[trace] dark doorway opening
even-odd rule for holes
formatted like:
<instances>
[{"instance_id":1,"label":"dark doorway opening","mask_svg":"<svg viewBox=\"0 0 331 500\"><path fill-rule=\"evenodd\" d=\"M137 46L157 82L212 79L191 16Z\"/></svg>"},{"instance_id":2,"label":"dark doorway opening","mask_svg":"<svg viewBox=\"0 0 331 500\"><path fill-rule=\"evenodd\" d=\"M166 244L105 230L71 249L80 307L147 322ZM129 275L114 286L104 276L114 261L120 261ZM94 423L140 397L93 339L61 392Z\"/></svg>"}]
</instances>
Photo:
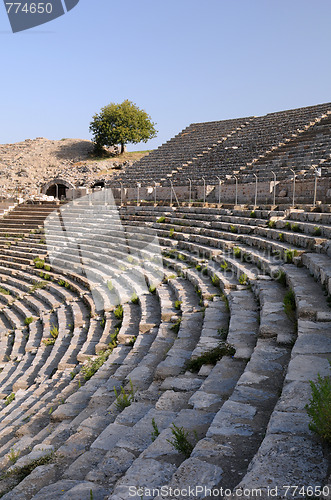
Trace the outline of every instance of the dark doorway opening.
<instances>
[{"instance_id":1,"label":"dark doorway opening","mask_svg":"<svg viewBox=\"0 0 331 500\"><path fill-rule=\"evenodd\" d=\"M98 187L103 188L105 187L105 182L103 181L98 181L96 182L90 187L94 188Z\"/></svg>"},{"instance_id":2,"label":"dark doorway opening","mask_svg":"<svg viewBox=\"0 0 331 500\"><path fill-rule=\"evenodd\" d=\"M59 199L66 198L66 193L68 188L63 184L52 184L47 190L45 195L52 196Z\"/></svg>"}]
</instances>

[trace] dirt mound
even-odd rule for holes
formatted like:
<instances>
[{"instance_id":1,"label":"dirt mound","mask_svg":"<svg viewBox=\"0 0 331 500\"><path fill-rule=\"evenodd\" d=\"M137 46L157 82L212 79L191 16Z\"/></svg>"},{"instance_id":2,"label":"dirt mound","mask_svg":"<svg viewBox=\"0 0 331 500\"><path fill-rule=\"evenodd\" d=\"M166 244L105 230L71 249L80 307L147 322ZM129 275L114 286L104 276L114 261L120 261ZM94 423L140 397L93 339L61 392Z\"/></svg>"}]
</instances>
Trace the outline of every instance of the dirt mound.
<instances>
[{"instance_id":1,"label":"dirt mound","mask_svg":"<svg viewBox=\"0 0 331 500\"><path fill-rule=\"evenodd\" d=\"M0 187L3 194L9 194L16 190L20 190L24 193L32 193L49 180L56 177L63 177L78 185L88 184L102 175L111 176L113 168L121 168L121 165L133 163L127 158L109 158L101 160L91 158L93 143L87 140L75 139L50 140L45 138L36 138L17 143L0 145ZM133 162L143 155L136 157L132 157Z\"/></svg>"}]
</instances>

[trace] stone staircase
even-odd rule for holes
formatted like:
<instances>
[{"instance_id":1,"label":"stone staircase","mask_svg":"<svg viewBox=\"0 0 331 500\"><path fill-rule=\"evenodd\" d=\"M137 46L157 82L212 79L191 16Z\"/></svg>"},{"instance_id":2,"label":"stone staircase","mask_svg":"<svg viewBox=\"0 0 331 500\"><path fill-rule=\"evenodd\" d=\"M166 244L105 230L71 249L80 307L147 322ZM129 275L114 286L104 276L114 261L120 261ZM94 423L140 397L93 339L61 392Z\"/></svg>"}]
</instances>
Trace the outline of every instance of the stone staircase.
<instances>
[{"instance_id":1,"label":"stone staircase","mask_svg":"<svg viewBox=\"0 0 331 500\"><path fill-rule=\"evenodd\" d=\"M20 238L8 236L5 227L0 236L0 340L1 350L0 449L0 493L4 499L102 499L125 500L129 498L149 498L177 498L151 489L166 485L173 490L199 486L230 491L259 488L263 499L268 497L267 487L281 487L286 484L328 485L329 456L320 439L311 433L305 406L310 396L310 381L329 374L331 311L329 304L331 276L329 236L330 214L256 210L254 219L248 210L176 207L127 207L118 212L108 205L95 207L85 203L63 206L48 217L44 232L25 231ZM186 431L193 450L187 456L172 445L174 425ZM230 345L232 350L217 359L202 362L195 371L188 366L219 346ZM204 491L186 498L211 498ZM58 222L59 215L70 227L70 234ZM292 308L284 309L287 298L292 297ZM277 498L287 498L283 490Z\"/></svg>"}]
</instances>

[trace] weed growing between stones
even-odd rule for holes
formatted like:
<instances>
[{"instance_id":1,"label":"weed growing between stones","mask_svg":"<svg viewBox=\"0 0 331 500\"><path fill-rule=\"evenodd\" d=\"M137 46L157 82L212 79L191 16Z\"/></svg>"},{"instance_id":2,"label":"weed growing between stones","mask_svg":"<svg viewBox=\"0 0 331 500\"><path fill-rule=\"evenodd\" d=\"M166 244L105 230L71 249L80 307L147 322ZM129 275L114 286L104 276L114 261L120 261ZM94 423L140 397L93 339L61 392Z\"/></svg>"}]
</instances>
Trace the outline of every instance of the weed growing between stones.
<instances>
[{"instance_id":1,"label":"weed growing between stones","mask_svg":"<svg viewBox=\"0 0 331 500\"><path fill-rule=\"evenodd\" d=\"M232 225L230 227L230 232L233 233L237 233L238 231L236 226Z\"/></svg>"},{"instance_id":2,"label":"weed growing between stones","mask_svg":"<svg viewBox=\"0 0 331 500\"><path fill-rule=\"evenodd\" d=\"M154 418L152 418L152 424L153 430L151 436L153 443L158 436L159 436L160 432L158 428Z\"/></svg>"},{"instance_id":3,"label":"weed growing between stones","mask_svg":"<svg viewBox=\"0 0 331 500\"><path fill-rule=\"evenodd\" d=\"M321 236L322 232L321 228L317 226L314 227L313 235L316 236Z\"/></svg>"},{"instance_id":4,"label":"weed growing between stones","mask_svg":"<svg viewBox=\"0 0 331 500\"><path fill-rule=\"evenodd\" d=\"M4 295L10 295L11 293L11 292L1 287L0 288L0 293Z\"/></svg>"},{"instance_id":5,"label":"weed growing between stones","mask_svg":"<svg viewBox=\"0 0 331 500\"><path fill-rule=\"evenodd\" d=\"M38 289L42 289L46 287L47 285L47 283L43 281L41 282L34 282L32 286L29 291L31 293ZM46 279L46 276L50 277L46 274L45 276L42 272L41 274L43 275L41 277Z\"/></svg>"},{"instance_id":6,"label":"weed growing between stones","mask_svg":"<svg viewBox=\"0 0 331 500\"><path fill-rule=\"evenodd\" d=\"M149 288L149 292L153 294L156 294L156 287L154 286L150 286Z\"/></svg>"},{"instance_id":7,"label":"weed growing between stones","mask_svg":"<svg viewBox=\"0 0 331 500\"><path fill-rule=\"evenodd\" d=\"M119 304L114 311L114 316L115 314L116 319L121 320L123 319L123 306L120 304Z\"/></svg>"},{"instance_id":8,"label":"weed growing between stones","mask_svg":"<svg viewBox=\"0 0 331 500\"><path fill-rule=\"evenodd\" d=\"M241 274L238 279L238 280L241 285L247 285L248 283L248 276L245 274Z\"/></svg>"},{"instance_id":9,"label":"weed growing between stones","mask_svg":"<svg viewBox=\"0 0 331 500\"><path fill-rule=\"evenodd\" d=\"M289 289L287 293L285 295L283 301L283 305L285 312L289 318L293 321L295 320L295 314L296 308L295 297L294 293L292 289Z\"/></svg>"},{"instance_id":10,"label":"weed growing between stones","mask_svg":"<svg viewBox=\"0 0 331 500\"><path fill-rule=\"evenodd\" d=\"M228 264L227 262L223 260L222 264L220 266L223 271L226 271L228 268Z\"/></svg>"},{"instance_id":11,"label":"weed growing between stones","mask_svg":"<svg viewBox=\"0 0 331 500\"><path fill-rule=\"evenodd\" d=\"M15 400L15 393L13 392L5 398L5 405L8 406L11 402Z\"/></svg>"},{"instance_id":12,"label":"weed growing between stones","mask_svg":"<svg viewBox=\"0 0 331 500\"><path fill-rule=\"evenodd\" d=\"M175 230L174 228L171 228L169 232L169 236L170 238L174 238L174 234Z\"/></svg>"},{"instance_id":13,"label":"weed growing between stones","mask_svg":"<svg viewBox=\"0 0 331 500\"><path fill-rule=\"evenodd\" d=\"M134 395L135 393L133 385L131 379L129 380L130 388L128 392L126 392L122 385L121 388L120 393L118 393L114 385L114 391L116 398L115 404L115 408L119 411L123 410L127 407L131 405L131 404L134 400Z\"/></svg>"},{"instance_id":14,"label":"weed growing between stones","mask_svg":"<svg viewBox=\"0 0 331 500\"><path fill-rule=\"evenodd\" d=\"M135 291L131 297L131 301L133 304L137 304L139 303L139 299L136 293L135 294Z\"/></svg>"},{"instance_id":15,"label":"weed growing between stones","mask_svg":"<svg viewBox=\"0 0 331 500\"><path fill-rule=\"evenodd\" d=\"M89 358L88 362L82 366L81 371L83 376L86 381L90 379L106 361L113 350L117 345L117 336L120 329L116 328L114 334L111 335L111 341L107 349L102 352L95 358Z\"/></svg>"},{"instance_id":16,"label":"weed growing between stones","mask_svg":"<svg viewBox=\"0 0 331 500\"><path fill-rule=\"evenodd\" d=\"M236 247L233 248L233 253L235 258L240 259L241 255L241 251L240 248Z\"/></svg>"},{"instance_id":17,"label":"weed growing between stones","mask_svg":"<svg viewBox=\"0 0 331 500\"><path fill-rule=\"evenodd\" d=\"M38 269L42 269L44 266L44 260L38 259L34 261L35 267Z\"/></svg>"},{"instance_id":18,"label":"weed growing between stones","mask_svg":"<svg viewBox=\"0 0 331 500\"><path fill-rule=\"evenodd\" d=\"M250 218L257 218L256 212L255 211L251 211L250 216Z\"/></svg>"},{"instance_id":19,"label":"weed growing between stones","mask_svg":"<svg viewBox=\"0 0 331 500\"><path fill-rule=\"evenodd\" d=\"M11 448L9 453L8 456L9 460L14 464L16 463L20 455L20 450L15 451L14 448Z\"/></svg>"},{"instance_id":20,"label":"weed growing between stones","mask_svg":"<svg viewBox=\"0 0 331 500\"><path fill-rule=\"evenodd\" d=\"M173 436L173 440L166 439L177 451L181 453L187 458L189 458L192 452L194 447L188 439L189 433L182 427L176 426L173 422L171 430ZM194 431L195 438L198 439L196 431Z\"/></svg>"},{"instance_id":21,"label":"weed growing between stones","mask_svg":"<svg viewBox=\"0 0 331 500\"><path fill-rule=\"evenodd\" d=\"M276 221L272 220L269 220L267 226L270 228L274 228L276 225Z\"/></svg>"},{"instance_id":22,"label":"weed growing between stones","mask_svg":"<svg viewBox=\"0 0 331 500\"><path fill-rule=\"evenodd\" d=\"M219 277L215 274L213 274L213 277L212 275L211 280L213 284L215 287L219 287L220 283L220 281Z\"/></svg>"},{"instance_id":23,"label":"weed growing between stones","mask_svg":"<svg viewBox=\"0 0 331 500\"><path fill-rule=\"evenodd\" d=\"M296 223L291 225L291 230L294 232L298 233L302 232L301 228L300 228L299 224Z\"/></svg>"},{"instance_id":24,"label":"weed growing between stones","mask_svg":"<svg viewBox=\"0 0 331 500\"><path fill-rule=\"evenodd\" d=\"M33 322L33 318L31 317L26 317L24 321L24 323L27 327L29 325Z\"/></svg>"},{"instance_id":25,"label":"weed growing between stones","mask_svg":"<svg viewBox=\"0 0 331 500\"><path fill-rule=\"evenodd\" d=\"M286 263L291 263L293 262L293 258L297 256L298 254L297 250L285 250L284 255L285 264Z\"/></svg>"},{"instance_id":26,"label":"weed growing between stones","mask_svg":"<svg viewBox=\"0 0 331 500\"><path fill-rule=\"evenodd\" d=\"M158 223L162 223L165 222L166 219L165 216L161 216L159 219L158 218L156 222Z\"/></svg>"},{"instance_id":27,"label":"weed growing between stones","mask_svg":"<svg viewBox=\"0 0 331 500\"><path fill-rule=\"evenodd\" d=\"M127 344L128 346L133 347L137 339L137 336L133 336L129 341Z\"/></svg>"},{"instance_id":28,"label":"weed growing between stones","mask_svg":"<svg viewBox=\"0 0 331 500\"><path fill-rule=\"evenodd\" d=\"M182 303L182 301L178 300L177 300L175 302L174 308L175 306L175 309L180 310L180 307Z\"/></svg>"},{"instance_id":29,"label":"weed growing between stones","mask_svg":"<svg viewBox=\"0 0 331 500\"><path fill-rule=\"evenodd\" d=\"M284 286L286 286L286 275L284 271L282 270L280 270L277 275L276 280L277 281Z\"/></svg>"},{"instance_id":30,"label":"weed growing between stones","mask_svg":"<svg viewBox=\"0 0 331 500\"><path fill-rule=\"evenodd\" d=\"M215 365L224 356L233 356L236 351L234 347L226 342L221 341L218 346L211 350L204 353L200 356L196 358L189 360L187 364L187 369L192 372L197 373L203 365L207 364L211 365Z\"/></svg>"},{"instance_id":31,"label":"weed growing between stones","mask_svg":"<svg viewBox=\"0 0 331 500\"><path fill-rule=\"evenodd\" d=\"M170 327L171 331L172 329L177 335L180 327L181 322L181 318L177 318L179 319Z\"/></svg>"},{"instance_id":32,"label":"weed growing between stones","mask_svg":"<svg viewBox=\"0 0 331 500\"><path fill-rule=\"evenodd\" d=\"M38 459L32 461L28 464L24 466L20 467L16 467L4 473L0 478L0 480L4 479L8 477L14 476L17 481L20 482L32 472L36 467L50 463L53 457L53 453L44 456Z\"/></svg>"},{"instance_id":33,"label":"weed growing between stones","mask_svg":"<svg viewBox=\"0 0 331 500\"><path fill-rule=\"evenodd\" d=\"M331 381L329 376L322 378L319 373L317 382L310 381L310 383L312 394L309 404L306 405L306 410L311 420L309 425L309 429L318 434L327 442L331 444Z\"/></svg>"},{"instance_id":34,"label":"weed growing between stones","mask_svg":"<svg viewBox=\"0 0 331 500\"><path fill-rule=\"evenodd\" d=\"M284 234L283 233L279 233L278 236L278 238L280 242L284 242Z\"/></svg>"},{"instance_id":35,"label":"weed growing between stones","mask_svg":"<svg viewBox=\"0 0 331 500\"><path fill-rule=\"evenodd\" d=\"M227 312L230 312L230 308L229 303L227 296L223 293L222 292L221 298L222 300L225 304Z\"/></svg>"}]
</instances>

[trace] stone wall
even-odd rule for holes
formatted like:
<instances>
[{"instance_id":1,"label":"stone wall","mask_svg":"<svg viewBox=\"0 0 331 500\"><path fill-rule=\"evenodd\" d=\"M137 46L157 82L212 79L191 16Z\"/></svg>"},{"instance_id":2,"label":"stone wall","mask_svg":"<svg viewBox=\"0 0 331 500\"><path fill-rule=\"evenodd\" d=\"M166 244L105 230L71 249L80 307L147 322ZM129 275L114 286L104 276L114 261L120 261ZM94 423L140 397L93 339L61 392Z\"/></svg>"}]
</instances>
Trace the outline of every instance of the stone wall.
<instances>
[{"instance_id":1,"label":"stone wall","mask_svg":"<svg viewBox=\"0 0 331 500\"><path fill-rule=\"evenodd\" d=\"M295 187L295 203L313 204L314 196L314 180L296 180ZM237 192L237 200L238 204L254 204L256 187L255 183L238 183ZM277 183L276 188L276 203L292 203L293 197L293 180L288 180ZM257 204L268 204L273 203L273 182L258 182L257 197ZM325 203L331 203L331 178L318 178L317 185L317 193L316 200ZM234 204L236 199L236 187L235 183L229 183L221 185L221 203ZM176 203L176 195L179 202L189 202L189 185L184 186L175 186L172 196L173 203ZM218 203L219 197L219 185L206 185L206 201L212 203ZM139 190L139 201L154 201L155 197L155 187L141 187ZM171 187L156 187L156 201L170 201L171 197ZM127 201L136 201L138 196L138 188L123 188L122 193L122 200L124 204ZM192 186L191 197L192 201L198 201L202 202L204 199L204 186ZM114 197L119 201L121 197L121 190L118 188L113 188Z\"/></svg>"}]
</instances>

